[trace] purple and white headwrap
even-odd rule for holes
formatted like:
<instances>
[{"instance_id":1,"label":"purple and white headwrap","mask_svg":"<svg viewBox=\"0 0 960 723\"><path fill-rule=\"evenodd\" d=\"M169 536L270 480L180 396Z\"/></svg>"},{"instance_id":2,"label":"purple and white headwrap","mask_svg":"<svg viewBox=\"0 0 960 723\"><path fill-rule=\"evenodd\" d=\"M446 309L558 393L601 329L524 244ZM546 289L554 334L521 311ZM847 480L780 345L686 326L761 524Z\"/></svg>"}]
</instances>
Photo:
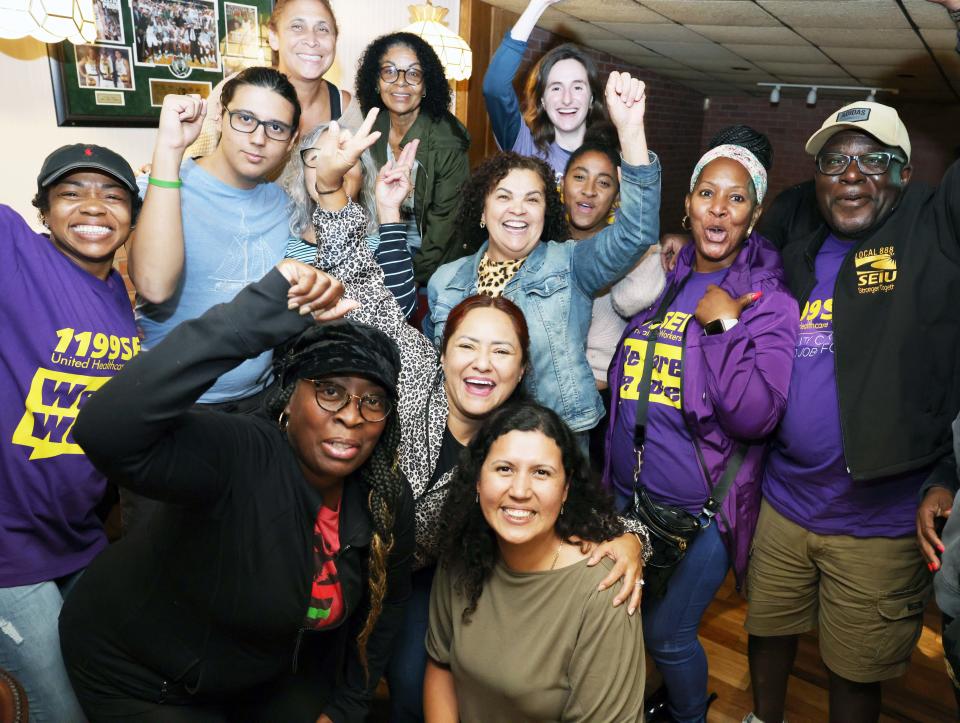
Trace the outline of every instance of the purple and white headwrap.
<instances>
[{"instance_id":1,"label":"purple and white headwrap","mask_svg":"<svg viewBox=\"0 0 960 723\"><path fill-rule=\"evenodd\" d=\"M752 179L757 196L757 202L762 203L767 189L767 174L765 168L753 153L745 147L731 144L724 144L707 151L700 159L694 169L690 182L690 191L692 192L704 167L712 161L718 158L729 158L738 162L747 170Z\"/></svg>"}]
</instances>

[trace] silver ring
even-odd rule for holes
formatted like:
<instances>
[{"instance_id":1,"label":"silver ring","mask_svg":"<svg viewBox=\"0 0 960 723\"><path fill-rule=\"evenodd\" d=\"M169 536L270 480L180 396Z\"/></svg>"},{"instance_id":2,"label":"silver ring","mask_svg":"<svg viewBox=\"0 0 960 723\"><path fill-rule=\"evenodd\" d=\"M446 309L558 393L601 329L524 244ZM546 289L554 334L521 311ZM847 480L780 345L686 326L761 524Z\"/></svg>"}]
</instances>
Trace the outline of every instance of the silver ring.
<instances>
[{"instance_id":1,"label":"silver ring","mask_svg":"<svg viewBox=\"0 0 960 723\"><path fill-rule=\"evenodd\" d=\"M635 582L635 586L638 587L643 587L645 583L643 579L640 579Z\"/></svg>"}]
</instances>

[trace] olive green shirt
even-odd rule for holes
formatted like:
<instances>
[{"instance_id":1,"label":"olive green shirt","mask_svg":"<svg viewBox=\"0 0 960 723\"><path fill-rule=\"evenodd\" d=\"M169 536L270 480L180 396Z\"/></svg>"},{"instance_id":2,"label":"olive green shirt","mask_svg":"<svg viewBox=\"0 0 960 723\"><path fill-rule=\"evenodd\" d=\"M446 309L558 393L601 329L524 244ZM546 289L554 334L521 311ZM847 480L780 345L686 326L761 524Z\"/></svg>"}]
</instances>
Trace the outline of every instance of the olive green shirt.
<instances>
[{"instance_id":1,"label":"olive green shirt","mask_svg":"<svg viewBox=\"0 0 960 723\"><path fill-rule=\"evenodd\" d=\"M515 573L499 562L487 582L469 623L462 622L465 598L454 590L455 575L443 565L438 566L431 593L429 626L426 641L427 654L435 661L450 668L454 678L461 722L466 723L500 721L519 723L550 721L604 723L634 722L642 720L645 673L644 651L640 613L628 617L624 606L612 607L617 586L598 593L597 588L613 564L607 558L595 567L587 567L585 560L557 570L529 573Z\"/></svg>"}]
</instances>

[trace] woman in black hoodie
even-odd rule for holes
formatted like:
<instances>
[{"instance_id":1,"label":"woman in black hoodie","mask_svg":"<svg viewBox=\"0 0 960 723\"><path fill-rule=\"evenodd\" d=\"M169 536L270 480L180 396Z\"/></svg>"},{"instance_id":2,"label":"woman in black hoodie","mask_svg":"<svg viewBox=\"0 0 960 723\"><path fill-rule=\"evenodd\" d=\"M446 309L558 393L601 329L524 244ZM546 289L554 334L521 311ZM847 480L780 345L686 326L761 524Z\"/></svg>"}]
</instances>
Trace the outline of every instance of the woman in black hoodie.
<instances>
[{"instance_id":1,"label":"woman in black hoodie","mask_svg":"<svg viewBox=\"0 0 960 723\"><path fill-rule=\"evenodd\" d=\"M85 404L72 433L97 467L118 484L167 503L162 513L96 558L74 590L61 615L61 640L68 673L89 720L192 721L207 720L361 721L388 656L406 601L414 542L412 494L395 461L400 434L395 408L400 358L395 346L382 332L355 322L333 321L316 325L293 309L310 293L316 300L308 305L330 319L350 310L340 283L301 263L287 259L232 300L177 328L155 349L140 356ZM275 358L276 390L263 417L192 410L193 402L225 371L293 338Z\"/></svg>"}]
</instances>

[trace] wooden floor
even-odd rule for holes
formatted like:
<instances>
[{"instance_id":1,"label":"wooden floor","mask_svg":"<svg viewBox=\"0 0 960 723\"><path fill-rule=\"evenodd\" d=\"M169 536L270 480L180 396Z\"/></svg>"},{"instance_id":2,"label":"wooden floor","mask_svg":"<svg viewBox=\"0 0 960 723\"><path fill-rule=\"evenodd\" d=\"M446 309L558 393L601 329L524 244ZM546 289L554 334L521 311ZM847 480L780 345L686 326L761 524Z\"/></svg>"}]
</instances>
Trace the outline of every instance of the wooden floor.
<instances>
[{"instance_id":1,"label":"wooden floor","mask_svg":"<svg viewBox=\"0 0 960 723\"><path fill-rule=\"evenodd\" d=\"M708 611L701 627L701 638L709 659L710 689L720 695L710 710L707 723L739 723L752 706L747 659L747 634L743 627L746 605L734 588L731 574ZM946 675L940 637L939 613L932 603L926 612L924 629L907 673L903 678L889 682L884 686L882 723L904 722L939 723L958 719L950 681ZM828 708L827 672L820 661L816 637L811 634L802 636L794 672L789 683L786 717L790 723L810 723L826 721Z\"/></svg>"},{"instance_id":2,"label":"wooden floor","mask_svg":"<svg viewBox=\"0 0 960 723\"><path fill-rule=\"evenodd\" d=\"M708 714L708 723L739 723L752 708L747 656L747 634L743 627L746 605L734 588L732 573L708 610L701 627L701 639L708 655L710 676L709 689L720 694ZM925 615L925 626L907 673L903 678L888 683L884 686L882 723L941 723L958 720L951 684L945 672L940 636L939 613L932 602ZM789 723L820 723L828 718L827 672L820 661L816 637L812 634L802 636L794 672L789 685L786 716ZM378 723L387 721L386 687L381 683L369 720ZM658 676L648 658L648 667L652 672L647 684L649 691L659 685Z\"/></svg>"}]
</instances>

